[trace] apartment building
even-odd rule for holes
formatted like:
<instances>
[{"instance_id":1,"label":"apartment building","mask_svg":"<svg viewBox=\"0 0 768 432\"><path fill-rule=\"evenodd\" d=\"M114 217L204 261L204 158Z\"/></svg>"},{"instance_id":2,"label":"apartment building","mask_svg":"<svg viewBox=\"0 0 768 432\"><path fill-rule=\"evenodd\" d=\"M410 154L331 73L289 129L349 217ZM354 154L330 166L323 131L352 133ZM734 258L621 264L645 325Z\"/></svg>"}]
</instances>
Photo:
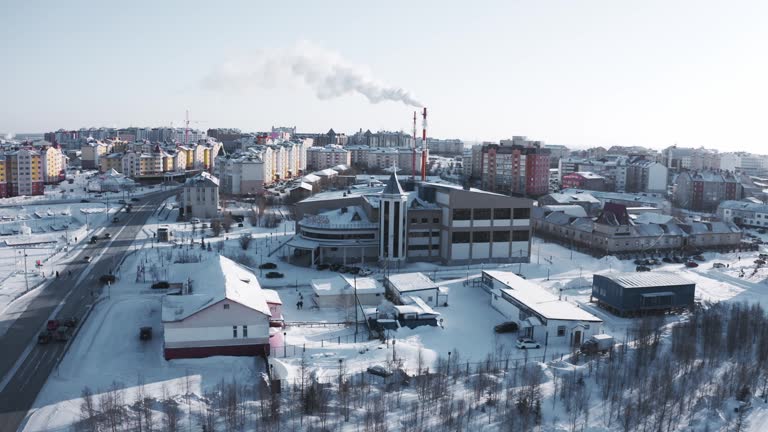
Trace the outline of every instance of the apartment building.
<instances>
[{"instance_id":1,"label":"apartment building","mask_svg":"<svg viewBox=\"0 0 768 432\"><path fill-rule=\"evenodd\" d=\"M696 211L714 211L720 202L727 200L740 200L743 196L743 187L741 183L732 173L724 171L685 171L678 174L674 192L674 202L680 207Z\"/></svg>"},{"instance_id":2,"label":"apartment building","mask_svg":"<svg viewBox=\"0 0 768 432\"><path fill-rule=\"evenodd\" d=\"M10 192L8 186L7 174L6 163L6 156L2 153L0 153L0 198L4 198L8 197Z\"/></svg>"},{"instance_id":3,"label":"apartment building","mask_svg":"<svg viewBox=\"0 0 768 432\"><path fill-rule=\"evenodd\" d=\"M64 180L66 176L66 164L67 158L58 146L50 145L50 143L46 143L48 145L40 149L41 158L43 166L43 178L45 184L57 184Z\"/></svg>"},{"instance_id":4,"label":"apartment building","mask_svg":"<svg viewBox=\"0 0 768 432\"><path fill-rule=\"evenodd\" d=\"M183 203L184 215L188 218L212 218L217 216L219 211L219 179L207 172L203 172L186 180L183 189Z\"/></svg>"},{"instance_id":5,"label":"apartment building","mask_svg":"<svg viewBox=\"0 0 768 432\"><path fill-rule=\"evenodd\" d=\"M481 181L483 189L504 194L514 194L528 196L535 196L547 194L549 186L549 150L542 148L541 143L529 141L522 137L513 137L513 140L503 140L498 144L483 144L481 151Z\"/></svg>"},{"instance_id":6,"label":"apartment building","mask_svg":"<svg viewBox=\"0 0 768 432\"><path fill-rule=\"evenodd\" d=\"M42 158L40 152L32 149L24 148L17 150L5 153L5 168L8 196L40 195L44 194L44 182Z\"/></svg>"},{"instance_id":7,"label":"apartment building","mask_svg":"<svg viewBox=\"0 0 768 432\"><path fill-rule=\"evenodd\" d=\"M717 214L723 221L730 222L740 226L748 226L760 228L768 228L768 204L745 201L740 201L728 200L720 203L717 208Z\"/></svg>"},{"instance_id":8,"label":"apartment building","mask_svg":"<svg viewBox=\"0 0 768 432\"><path fill-rule=\"evenodd\" d=\"M562 188L573 188L589 190L601 191L606 189L606 180L603 176L587 171L578 171L562 176Z\"/></svg>"},{"instance_id":9,"label":"apartment building","mask_svg":"<svg viewBox=\"0 0 768 432\"><path fill-rule=\"evenodd\" d=\"M83 169L98 169L100 165L100 160L112 151L112 147L111 142L106 142L91 140L81 146L81 165Z\"/></svg>"},{"instance_id":10,"label":"apartment building","mask_svg":"<svg viewBox=\"0 0 768 432\"><path fill-rule=\"evenodd\" d=\"M431 153L449 156L453 156L462 155L464 150L464 143L458 139L445 139L427 138L427 147L430 152Z\"/></svg>"},{"instance_id":11,"label":"apartment building","mask_svg":"<svg viewBox=\"0 0 768 432\"><path fill-rule=\"evenodd\" d=\"M720 155L720 169L736 173L743 173L755 176L763 176L768 174L768 156L751 154L742 152L736 153L725 153Z\"/></svg>"},{"instance_id":12,"label":"apartment building","mask_svg":"<svg viewBox=\"0 0 768 432\"><path fill-rule=\"evenodd\" d=\"M345 165L349 166L351 163L351 153L343 147L338 145L327 145L323 147L312 147L307 150L307 168L314 170L320 170L333 167L339 165Z\"/></svg>"}]
</instances>

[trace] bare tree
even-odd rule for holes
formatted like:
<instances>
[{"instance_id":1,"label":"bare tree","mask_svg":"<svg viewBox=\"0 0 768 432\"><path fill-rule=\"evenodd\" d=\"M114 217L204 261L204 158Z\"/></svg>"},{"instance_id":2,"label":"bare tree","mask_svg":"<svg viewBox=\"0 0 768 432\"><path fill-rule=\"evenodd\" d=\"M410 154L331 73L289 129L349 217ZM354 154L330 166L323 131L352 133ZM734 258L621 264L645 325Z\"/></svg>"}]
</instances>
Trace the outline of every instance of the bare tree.
<instances>
[{"instance_id":1,"label":"bare tree","mask_svg":"<svg viewBox=\"0 0 768 432\"><path fill-rule=\"evenodd\" d=\"M239 243L242 249L247 251L252 240L251 234L247 233L243 233L239 238Z\"/></svg>"},{"instance_id":2,"label":"bare tree","mask_svg":"<svg viewBox=\"0 0 768 432\"><path fill-rule=\"evenodd\" d=\"M221 234L223 226L222 225L222 221L219 219L212 219L210 227L212 232L215 237L217 237Z\"/></svg>"}]
</instances>

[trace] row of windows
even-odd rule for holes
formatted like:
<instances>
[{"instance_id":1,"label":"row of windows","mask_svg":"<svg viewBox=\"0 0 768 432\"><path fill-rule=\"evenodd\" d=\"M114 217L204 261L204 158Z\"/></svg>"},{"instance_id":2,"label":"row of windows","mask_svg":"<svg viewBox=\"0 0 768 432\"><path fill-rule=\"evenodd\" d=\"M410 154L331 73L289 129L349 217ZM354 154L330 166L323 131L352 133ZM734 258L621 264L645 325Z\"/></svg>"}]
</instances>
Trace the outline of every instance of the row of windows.
<instances>
[{"instance_id":1,"label":"row of windows","mask_svg":"<svg viewBox=\"0 0 768 432\"><path fill-rule=\"evenodd\" d=\"M242 329L242 338L247 338L248 336L248 326L243 324ZM237 338L238 336L238 326L232 326L233 332L233 338Z\"/></svg>"},{"instance_id":2,"label":"row of windows","mask_svg":"<svg viewBox=\"0 0 768 432\"><path fill-rule=\"evenodd\" d=\"M496 242L509 242L511 237L512 241L529 241L529 231L512 231L510 236L510 231L468 231L466 232L454 232L452 235L452 243L486 243L491 241Z\"/></svg>"},{"instance_id":3,"label":"row of windows","mask_svg":"<svg viewBox=\"0 0 768 432\"><path fill-rule=\"evenodd\" d=\"M410 217L410 223L413 224L421 223L424 224L429 223L429 219L427 218L421 218L419 222L419 218L412 217L411 219ZM432 223L439 223L439 218L432 218Z\"/></svg>"},{"instance_id":4,"label":"row of windows","mask_svg":"<svg viewBox=\"0 0 768 432\"><path fill-rule=\"evenodd\" d=\"M430 232L411 232L409 233L409 237L439 237L440 233L439 231L432 231Z\"/></svg>"},{"instance_id":5,"label":"row of windows","mask_svg":"<svg viewBox=\"0 0 768 432\"><path fill-rule=\"evenodd\" d=\"M493 214L493 219L500 220L508 220L512 218L517 219L530 219L530 208L517 208L513 209L507 208L496 208L492 209L488 208L477 208L473 209L465 208L458 208L453 210L453 220L490 220Z\"/></svg>"},{"instance_id":6,"label":"row of windows","mask_svg":"<svg viewBox=\"0 0 768 432\"><path fill-rule=\"evenodd\" d=\"M302 236L309 238L319 239L338 240L342 240L353 239L358 240L363 239L367 239L371 240L375 238L375 234L367 234L363 233L357 234L329 234L317 233L306 231L302 231Z\"/></svg>"},{"instance_id":7,"label":"row of windows","mask_svg":"<svg viewBox=\"0 0 768 432\"><path fill-rule=\"evenodd\" d=\"M433 244L435 245L409 245L408 248L410 250L435 250L439 249L439 245L437 244Z\"/></svg>"}]
</instances>

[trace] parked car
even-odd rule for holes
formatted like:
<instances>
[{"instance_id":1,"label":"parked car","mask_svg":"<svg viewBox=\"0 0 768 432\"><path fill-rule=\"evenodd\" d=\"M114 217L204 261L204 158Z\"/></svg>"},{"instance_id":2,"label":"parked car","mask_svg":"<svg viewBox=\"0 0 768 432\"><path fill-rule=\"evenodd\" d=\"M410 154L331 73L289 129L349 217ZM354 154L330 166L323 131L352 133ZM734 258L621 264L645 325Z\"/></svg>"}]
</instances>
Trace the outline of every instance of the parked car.
<instances>
[{"instance_id":1,"label":"parked car","mask_svg":"<svg viewBox=\"0 0 768 432\"><path fill-rule=\"evenodd\" d=\"M113 217L112 222L115 223L119 222L119 218L117 217Z\"/></svg>"},{"instance_id":2,"label":"parked car","mask_svg":"<svg viewBox=\"0 0 768 432\"><path fill-rule=\"evenodd\" d=\"M385 377L385 378L390 376L394 374L393 373L390 369L383 365L374 365L367 368L367 372L373 375L379 376L381 377Z\"/></svg>"},{"instance_id":3,"label":"parked car","mask_svg":"<svg viewBox=\"0 0 768 432\"><path fill-rule=\"evenodd\" d=\"M170 287L170 286L169 282L165 281L160 281L153 283L151 286L152 289L166 289Z\"/></svg>"},{"instance_id":4,"label":"parked car","mask_svg":"<svg viewBox=\"0 0 768 432\"><path fill-rule=\"evenodd\" d=\"M92 257L90 256L85 256L83 259L84 262L89 263L92 261Z\"/></svg>"},{"instance_id":5,"label":"parked car","mask_svg":"<svg viewBox=\"0 0 768 432\"><path fill-rule=\"evenodd\" d=\"M647 263L648 262L644 259L635 259L634 262L635 265L646 265Z\"/></svg>"},{"instance_id":6,"label":"parked car","mask_svg":"<svg viewBox=\"0 0 768 432\"><path fill-rule=\"evenodd\" d=\"M334 264L336 263L329 265L329 269L332 271L339 271L339 270L342 266L339 264Z\"/></svg>"},{"instance_id":7,"label":"parked car","mask_svg":"<svg viewBox=\"0 0 768 432\"><path fill-rule=\"evenodd\" d=\"M540 344L534 340L529 338L519 338L516 343L516 347L520 349L527 349L540 348Z\"/></svg>"},{"instance_id":8,"label":"parked car","mask_svg":"<svg viewBox=\"0 0 768 432\"><path fill-rule=\"evenodd\" d=\"M271 262L267 262L260 265L259 264L259 269L276 269L277 267L277 265Z\"/></svg>"},{"instance_id":9,"label":"parked car","mask_svg":"<svg viewBox=\"0 0 768 432\"><path fill-rule=\"evenodd\" d=\"M196 224L201 222L199 218L193 218L189 221L193 224Z\"/></svg>"},{"instance_id":10,"label":"parked car","mask_svg":"<svg viewBox=\"0 0 768 432\"><path fill-rule=\"evenodd\" d=\"M359 271L358 275L363 276L368 276L372 274L373 273L372 270L371 270L367 268L361 268L363 269L359 269Z\"/></svg>"},{"instance_id":11,"label":"parked car","mask_svg":"<svg viewBox=\"0 0 768 432\"><path fill-rule=\"evenodd\" d=\"M104 236L105 239L107 239L111 238L111 233L105 233Z\"/></svg>"},{"instance_id":12,"label":"parked car","mask_svg":"<svg viewBox=\"0 0 768 432\"><path fill-rule=\"evenodd\" d=\"M325 270L329 268L330 266L327 264L318 264L316 267L317 270Z\"/></svg>"},{"instance_id":13,"label":"parked car","mask_svg":"<svg viewBox=\"0 0 768 432\"><path fill-rule=\"evenodd\" d=\"M88 203L91 202L87 199L81 199L80 202L83 203Z\"/></svg>"},{"instance_id":14,"label":"parked car","mask_svg":"<svg viewBox=\"0 0 768 432\"><path fill-rule=\"evenodd\" d=\"M694 257L693 255L693 260L699 261L702 262L706 260L702 255L695 255Z\"/></svg>"},{"instance_id":15,"label":"parked car","mask_svg":"<svg viewBox=\"0 0 768 432\"><path fill-rule=\"evenodd\" d=\"M283 278L284 276L284 274L279 272L269 272L266 274L266 278L271 278L269 279L276 278Z\"/></svg>"},{"instance_id":16,"label":"parked car","mask_svg":"<svg viewBox=\"0 0 768 432\"><path fill-rule=\"evenodd\" d=\"M652 259L647 260L647 264L650 265L659 265L662 263L657 259L654 258Z\"/></svg>"},{"instance_id":17,"label":"parked car","mask_svg":"<svg viewBox=\"0 0 768 432\"><path fill-rule=\"evenodd\" d=\"M695 268L699 266L695 261L687 261L685 264L686 267L691 268Z\"/></svg>"},{"instance_id":18,"label":"parked car","mask_svg":"<svg viewBox=\"0 0 768 432\"><path fill-rule=\"evenodd\" d=\"M766 261L762 259L756 259L754 262L755 264L760 265L765 265L766 263Z\"/></svg>"},{"instance_id":19,"label":"parked car","mask_svg":"<svg viewBox=\"0 0 768 432\"><path fill-rule=\"evenodd\" d=\"M664 263L673 263L673 259L669 257L666 257L662 258L662 260Z\"/></svg>"},{"instance_id":20,"label":"parked car","mask_svg":"<svg viewBox=\"0 0 768 432\"><path fill-rule=\"evenodd\" d=\"M760 228L756 230L758 231L757 232L761 234L765 234L768 233L768 230L764 229L766 228Z\"/></svg>"},{"instance_id":21,"label":"parked car","mask_svg":"<svg viewBox=\"0 0 768 432\"><path fill-rule=\"evenodd\" d=\"M758 254L758 256L760 259L768 259L768 254L762 253Z\"/></svg>"},{"instance_id":22,"label":"parked car","mask_svg":"<svg viewBox=\"0 0 768 432\"><path fill-rule=\"evenodd\" d=\"M144 340L143 341L152 339L152 327L148 326L147 326L139 328L141 329L139 334L140 340Z\"/></svg>"},{"instance_id":23,"label":"parked car","mask_svg":"<svg viewBox=\"0 0 768 432\"><path fill-rule=\"evenodd\" d=\"M139 202L141 200L138 198L134 197L130 199L132 200L131 201L135 202Z\"/></svg>"},{"instance_id":24,"label":"parked car","mask_svg":"<svg viewBox=\"0 0 768 432\"><path fill-rule=\"evenodd\" d=\"M677 256L674 256L672 259L674 263L682 263L684 262L682 258Z\"/></svg>"},{"instance_id":25,"label":"parked car","mask_svg":"<svg viewBox=\"0 0 768 432\"><path fill-rule=\"evenodd\" d=\"M117 201L119 202L117 203L122 204L126 204L126 201L123 199L121 199Z\"/></svg>"},{"instance_id":26,"label":"parked car","mask_svg":"<svg viewBox=\"0 0 768 432\"><path fill-rule=\"evenodd\" d=\"M650 267L642 265L636 267L636 272L647 272L651 271Z\"/></svg>"},{"instance_id":27,"label":"parked car","mask_svg":"<svg viewBox=\"0 0 768 432\"><path fill-rule=\"evenodd\" d=\"M91 242L92 244L97 242L98 238L97 236L92 236L90 240L90 244Z\"/></svg>"},{"instance_id":28,"label":"parked car","mask_svg":"<svg viewBox=\"0 0 768 432\"><path fill-rule=\"evenodd\" d=\"M513 321L509 321L496 325L493 330L497 333L507 333L514 332L518 331L518 327L519 328L517 323Z\"/></svg>"},{"instance_id":29,"label":"parked car","mask_svg":"<svg viewBox=\"0 0 768 432\"><path fill-rule=\"evenodd\" d=\"M716 263L713 263L712 267L718 269L727 267L726 266L726 265L722 263L718 262L714 262Z\"/></svg>"}]
</instances>

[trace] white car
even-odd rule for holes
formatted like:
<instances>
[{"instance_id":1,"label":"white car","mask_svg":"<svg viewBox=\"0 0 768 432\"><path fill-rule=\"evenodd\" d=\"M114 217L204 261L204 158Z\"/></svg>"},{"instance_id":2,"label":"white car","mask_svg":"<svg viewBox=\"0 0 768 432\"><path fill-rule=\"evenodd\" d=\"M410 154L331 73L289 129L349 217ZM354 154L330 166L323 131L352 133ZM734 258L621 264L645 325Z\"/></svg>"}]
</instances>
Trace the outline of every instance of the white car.
<instances>
[{"instance_id":1,"label":"white car","mask_svg":"<svg viewBox=\"0 0 768 432\"><path fill-rule=\"evenodd\" d=\"M358 275L361 276L368 276L372 274L373 273L370 269L366 268L361 268L359 271Z\"/></svg>"},{"instance_id":2,"label":"white car","mask_svg":"<svg viewBox=\"0 0 768 432\"><path fill-rule=\"evenodd\" d=\"M519 338L516 343L517 348L522 349L527 349L540 348L540 344L534 340L529 338Z\"/></svg>"}]
</instances>

